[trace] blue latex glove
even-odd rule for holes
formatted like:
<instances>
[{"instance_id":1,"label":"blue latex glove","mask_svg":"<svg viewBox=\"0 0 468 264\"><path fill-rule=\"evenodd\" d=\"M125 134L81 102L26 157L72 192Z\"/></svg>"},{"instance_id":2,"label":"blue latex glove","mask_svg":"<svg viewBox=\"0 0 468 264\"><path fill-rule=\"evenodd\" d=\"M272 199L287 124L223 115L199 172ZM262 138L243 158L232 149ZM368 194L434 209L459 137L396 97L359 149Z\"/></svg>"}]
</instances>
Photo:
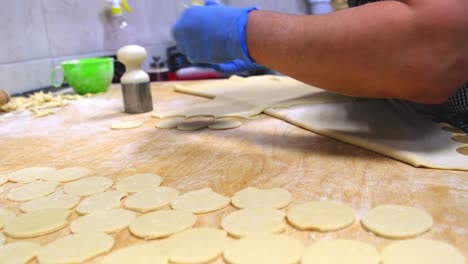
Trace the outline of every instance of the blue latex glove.
<instances>
[{"instance_id":1,"label":"blue latex glove","mask_svg":"<svg viewBox=\"0 0 468 264\"><path fill-rule=\"evenodd\" d=\"M224 73L231 74L248 71L258 70L263 68L263 66L259 65L258 64L237 59L238 60L230 61L230 62L213 65L213 68L218 71Z\"/></svg>"},{"instance_id":2,"label":"blue latex glove","mask_svg":"<svg viewBox=\"0 0 468 264\"><path fill-rule=\"evenodd\" d=\"M245 30L247 23L249 11L256 10L256 7L241 8L235 8L223 6L212 0L207 0L205 6L192 6L185 11L173 28L173 34L178 44L180 50L191 62L200 63L222 63L240 59L248 63L254 63L249 56L245 39Z\"/></svg>"}]
</instances>

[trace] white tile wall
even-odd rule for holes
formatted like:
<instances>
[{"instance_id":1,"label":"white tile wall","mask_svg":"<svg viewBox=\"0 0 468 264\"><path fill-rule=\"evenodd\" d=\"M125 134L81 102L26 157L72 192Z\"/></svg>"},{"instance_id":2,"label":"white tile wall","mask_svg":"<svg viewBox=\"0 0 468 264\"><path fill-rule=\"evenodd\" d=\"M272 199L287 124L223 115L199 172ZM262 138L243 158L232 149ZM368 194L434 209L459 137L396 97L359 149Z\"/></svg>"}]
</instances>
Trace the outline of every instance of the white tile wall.
<instances>
[{"instance_id":1,"label":"white tile wall","mask_svg":"<svg viewBox=\"0 0 468 264\"><path fill-rule=\"evenodd\" d=\"M50 75L53 68L53 64L51 59L46 59L42 60L36 60L17 63L6 64L0 65L0 83L2 89L6 89L9 93L14 94L48 86L50 85Z\"/></svg>"}]
</instances>

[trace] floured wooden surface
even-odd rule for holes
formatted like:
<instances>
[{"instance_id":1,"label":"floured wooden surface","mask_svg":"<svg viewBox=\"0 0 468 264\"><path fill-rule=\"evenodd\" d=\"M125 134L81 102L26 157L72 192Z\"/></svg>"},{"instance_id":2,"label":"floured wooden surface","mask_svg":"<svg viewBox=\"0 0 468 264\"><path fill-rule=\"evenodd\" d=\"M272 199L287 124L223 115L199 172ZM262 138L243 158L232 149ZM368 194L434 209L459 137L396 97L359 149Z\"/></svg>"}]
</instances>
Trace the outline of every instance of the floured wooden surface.
<instances>
[{"instance_id":1,"label":"floured wooden surface","mask_svg":"<svg viewBox=\"0 0 468 264\"><path fill-rule=\"evenodd\" d=\"M0 173L35 166L48 166L59 168L80 166L93 170L92 176L105 176L116 182L124 177L140 173L152 172L164 177L164 186L173 187L183 192L208 187L221 194L229 196L248 186L263 188L283 187L293 195L294 201L289 207L305 201L327 199L343 202L357 210L359 219L368 209L378 205L391 203L416 206L426 209L434 218L434 228L421 237L448 241L468 257L468 172L419 169L368 151L315 134L274 118L262 116L255 120L245 120L243 126L235 130L219 131L205 130L193 132L185 132L174 130L158 130L153 127L158 120L150 118L150 114L132 115L123 114L120 89L113 88L107 95L73 102L57 114L36 120L28 112L1 115L0 132L2 139ZM338 232L322 233L299 231L288 226L285 233L302 241L305 247L322 238L345 238L358 240L375 245L381 250L392 241L365 232L358 221L351 226ZM153 84L153 98L158 112L206 101L205 99L172 92L174 87L168 84L161 85ZM212 226L220 222L221 217L235 210L230 206L223 210L198 216L198 226ZM127 229L116 234L116 244L113 250L144 242L132 236ZM108 129L112 123L121 120L138 120L144 123L141 127L128 131L115 131ZM19 203L6 201L5 193L21 184L8 183L1 186L6 190L1 196L1 206L18 212ZM33 239L43 245L69 233L66 228L56 233ZM90 263L100 263L101 257ZM69 220L76 219L76 212ZM16 241L8 238L8 243ZM217 264L225 262L218 260Z\"/></svg>"}]
</instances>

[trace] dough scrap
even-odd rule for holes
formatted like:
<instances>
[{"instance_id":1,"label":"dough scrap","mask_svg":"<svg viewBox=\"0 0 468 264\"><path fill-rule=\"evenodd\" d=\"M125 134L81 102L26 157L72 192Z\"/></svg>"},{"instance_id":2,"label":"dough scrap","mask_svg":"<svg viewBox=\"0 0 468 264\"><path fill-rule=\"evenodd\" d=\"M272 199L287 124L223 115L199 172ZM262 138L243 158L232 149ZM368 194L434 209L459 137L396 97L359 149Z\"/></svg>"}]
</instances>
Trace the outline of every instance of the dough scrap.
<instances>
[{"instance_id":1,"label":"dough scrap","mask_svg":"<svg viewBox=\"0 0 468 264\"><path fill-rule=\"evenodd\" d=\"M242 124L242 122L238 120L234 119L218 119L211 123L208 127L213 130L224 130L237 128L241 126Z\"/></svg>"},{"instance_id":2,"label":"dough scrap","mask_svg":"<svg viewBox=\"0 0 468 264\"><path fill-rule=\"evenodd\" d=\"M142 173L138 174L123 178L116 183L116 188L117 190L129 193L135 193L150 189L153 189L159 187L163 180L160 176L150 173Z\"/></svg>"},{"instance_id":3,"label":"dough scrap","mask_svg":"<svg viewBox=\"0 0 468 264\"><path fill-rule=\"evenodd\" d=\"M75 207L80 201L80 197L74 195L59 193L55 193L48 196L42 198L31 200L20 205L20 210L23 212L28 212L40 210L42 209L53 208L71 209Z\"/></svg>"},{"instance_id":4,"label":"dough scrap","mask_svg":"<svg viewBox=\"0 0 468 264\"><path fill-rule=\"evenodd\" d=\"M1 185L5 184L8 180L8 175L4 174L0 174L0 185Z\"/></svg>"},{"instance_id":5,"label":"dough scrap","mask_svg":"<svg viewBox=\"0 0 468 264\"><path fill-rule=\"evenodd\" d=\"M66 193L81 196L88 196L97 193L105 191L111 187L113 183L111 179L103 177L89 177L65 184L63 188Z\"/></svg>"},{"instance_id":6,"label":"dough scrap","mask_svg":"<svg viewBox=\"0 0 468 264\"><path fill-rule=\"evenodd\" d=\"M340 264L344 263L349 264L380 264L380 254L374 246L358 241L342 239L331 239L333 240L328 240L316 242L306 249L301 264Z\"/></svg>"},{"instance_id":7,"label":"dough scrap","mask_svg":"<svg viewBox=\"0 0 468 264\"><path fill-rule=\"evenodd\" d=\"M204 188L202 189L196 190L185 193L174 199L171 203L172 208L179 210L183 210L198 214L211 212L222 209L229 205L230 201L230 197L223 196L215 192L210 188Z\"/></svg>"},{"instance_id":8,"label":"dough scrap","mask_svg":"<svg viewBox=\"0 0 468 264\"><path fill-rule=\"evenodd\" d=\"M186 120L186 121L182 123L177 126L177 129L181 131L193 131L200 130L206 128L210 125L212 121L201 120L193 121Z\"/></svg>"},{"instance_id":9,"label":"dough scrap","mask_svg":"<svg viewBox=\"0 0 468 264\"><path fill-rule=\"evenodd\" d=\"M182 118L170 118L159 121L156 125L156 128L165 129L172 129L177 128L178 125L184 122L185 122L185 118L181 117Z\"/></svg>"},{"instance_id":10,"label":"dough scrap","mask_svg":"<svg viewBox=\"0 0 468 264\"><path fill-rule=\"evenodd\" d=\"M100 264L157 264L167 264L168 260L166 256L162 251L160 245L157 243L147 243L135 245L121 249L110 254L106 256Z\"/></svg>"},{"instance_id":11,"label":"dough scrap","mask_svg":"<svg viewBox=\"0 0 468 264\"><path fill-rule=\"evenodd\" d=\"M426 212L419 208L397 205L382 205L372 209L362 218L361 223L369 230L378 235L390 238L406 238L419 235L427 231L432 227L433 223L432 217Z\"/></svg>"},{"instance_id":12,"label":"dough scrap","mask_svg":"<svg viewBox=\"0 0 468 264\"><path fill-rule=\"evenodd\" d=\"M465 259L462 253L446 242L426 239L411 239L407 240L394 242L387 246L382 252L382 264L449 264L465 264Z\"/></svg>"},{"instance_id":13,"label":"dough scrap","mask_svg":"<svg viewBox=\"0 0 468 264\"><path fill-rule=\"evenodd\" d=\"M9 243L0 247L0 263L5 264L22 264L29 263L36 255L40 248L40 245L36 243L25 241L18 241L20 242Z\"/></svg>"},{"instance_id":14,"label":"dough scrap","mask_svg":"<svg viewBox=\"0 0 468 264\"><path fill-rule=\"evenodd\" d=\"M185 211L175 210L161 210L153 212L141 216L131 223L129 228L131 233L136 236L141 238L150 239L166 237L173 234L180 232L191 227L195 225L197 218L193 213Z\"/></svg>"},{"instance_id":15,"label":"dough scrap","mask_svg":"<svg viewBox=\"0 0 468 264\"><path fill-rule=\"evenodd\" d=\"M5 234L11 237L18 238L30 238L40 236L51 233L61 229L69 224L67 220L71 213L72 212L66 209L54 208L50 208L31 212L17 216L17 217L5 226L4 230Z\"/></svg>"},{"instance_id":16,"label":"dough scrap","mask_svg":"<svg viewBox=\"0 0 468 264\"><path fill-rule=\"evenodd\" d=\"M182 263L191 264L206 263L219 257L227 246L228 242L227 233L223 230L212 228L203 228L188 229L170 237L162 243L162 248L167 255L169 260L174 263Z\"/></svg>"},{"instance_id":17,"label":"dough scrap","mask_svg":"<svg viewBox=\"0 0 468 264\"><path fill-rule=\"evenodd\" d=\"M112 233L120 231L124 229L135 219L136 215L134 212L128 210L122 209L114 209L110 210L95 211L85 216L80 217L72 222L70 225L71 232L75 233L98 232L108 233Z\"/></svg>"},{"instance_id":18,"label":"dough scrap","mask_svg":"<svg viewBox=\"0 0 468 264\"><path fill-rule=\"evenodd\" d=\"M111 129L116 130L123 130L137 128L143 125L144 124L140 121L127 121L123 122L117 122L112 124Z\"/></svg>"},{"instance_id":19,"label":"dough scrap","mask_svg":"<svg viewBox=\"0 0 468 264\"><path fill-rule=\"evenodd\" d=\"M221 223L222 228L227 231L231 235L237 237L242 237L255 235L268 234L280 233L284 231L286 227L285 222L285 213L279 210L267 208L252 208L250 209L242 209L231 213L224 217Z\"/></svg>"},{"instance_id":20,"label":"dough scrap","mask_svg":"<svg viewBox=\"0 0 468 264\"><path fill-rule=\"evenodd\" d=\"M0 207L0 229L2 229L5 225L9 223L14 219L16 218L16 216L15 212Z\"/></svg>"},{"instance_id":21,"label":"dough scrap","mask_svg":"<svg viewBox=\"0 0 468 264\"><path fill-rule=\"evenodd\" d=\"M309 202L297 205L290 208L287 213L287 219L292 225L300 229L305 230L332 231L341 229L350 226L354 222L356 217L353 209L349 206L329 201L315 201L313 202Z\"/></svg>"},{"instance_id":22,"label":"dough scrap","mask_svg":"<svg viewBox=\"0 0 468 264\"><path fill-rule=\"evenodd\" d=\"M105 192L97 193L85 198L80 202L76 208L77 213L82 215L91 213L96 211L113 209L121 207L121 200L128 194L120 191L111 190Z\"/></svg>"},{"instance_id":23,"label":"dough scrap","mask_svg":"<svg viewBox=\"0 0 468 264\"><path fill-rule=\"evenodd\" d=\"M143 212L147 212L156 210L165 206L171 203L180 193L178 190L172 188L166 187L158 187L153 189L143 191L129 196L124 202L124 207L134 211Z\"/></svg>"},{"instance_id":24,"label":"dough scrap","mask_svg":"<svg viewBox=\"0 0 468 264\"><path fill-rule=\"evenodd\" d=\"M54 174L56 170L54 168L48 167L30 167L32 168L27 168L23 169L13 172L9 173L8 176L9 181L14 182L23 183L34 182L40 179Z\"/></svg>"},{"instance_id":25,"label":"dough scrap","mask_svg":"<svg viewBox=\"0 0 468 264\"><path fill-rule=\"evenodd\" d=\"M20 202L28 201L44 197L56 191L59 184L56 182L49 181L51 182L39 182L29 183L23 186L10 190L7 194L7 199L11 201Z\"/></svg>"},{"instance_id":26,"label":"dough scrap","mask_svg":"<svg viewBox=\"0 0 468 264\"><path fill-rule=\"evenodd\" d=\"M77 180L83 178L87 176L91 173L91 170L81 167L68 167L70 168L65 168L58 170L53 174L48 175L44 175L46 176L40 179L50 181L65 182L69 182Z\"/></svg>"},{"instance_id":27,"label":"dough scrap","mask_svg":"<svg viewBox=\"0 0 468 264\"><path fill-rule=\"evenodd\" d=\"M101 254L108 252L111 250L115 242L113 237L109 235L100 233L84 233L80 234L76 234L65 236L46 245L39 250L37 257L40 263L82 263Z\"/></svg>"},{"instance_id":28,"label":"dough scrap","mask_svg":"<svg viewBox=\"0 0 468 264\"><path fill-rule=\"evenodd\" d=\"M293 264L298 263L302 256L304 248L301 242L294 238L282 235L259 235L257 236L250 236L234 241L224 252L224 259L231 264Z\"/></svg>"},{"instance_id":29,"label":"dough scrap","mask_svg":"<svg viewBox=\"0 0 468 264\"><path fill-rule=\"evenodd\" d=\"M235 207L240 208L267 208L280 209L287 206L292 201L292 197L290 193L286 190L280 188L266 189L259 189L252 187L248 187L236 193L232 198L232 203Z\"/></svg>"}]
</instances>

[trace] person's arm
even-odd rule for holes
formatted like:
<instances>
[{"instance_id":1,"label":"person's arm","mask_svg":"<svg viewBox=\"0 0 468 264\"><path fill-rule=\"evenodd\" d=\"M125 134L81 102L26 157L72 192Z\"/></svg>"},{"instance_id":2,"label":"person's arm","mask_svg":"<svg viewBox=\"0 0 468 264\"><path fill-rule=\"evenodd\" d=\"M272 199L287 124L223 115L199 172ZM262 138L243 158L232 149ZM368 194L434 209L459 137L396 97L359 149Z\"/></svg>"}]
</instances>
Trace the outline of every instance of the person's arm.
<instances>
[{"instance_id":1,"label":"person's arm","mask_svg":"<svg viewBox=\"0 0 468 264\"><path fill-rule=\"evenodd\" d=\"M316 16L299 16L260 11L252 11L249 15L246 31L246 40L249 54L256 62L307 83L332 91L354 96L404 99L424 103L439 103L445 101L459 85L468 79L468 17L466 13L468 6L468 0L411 0L409 1L382 1L326 15Z\"/></svg>"}]
</instances>

